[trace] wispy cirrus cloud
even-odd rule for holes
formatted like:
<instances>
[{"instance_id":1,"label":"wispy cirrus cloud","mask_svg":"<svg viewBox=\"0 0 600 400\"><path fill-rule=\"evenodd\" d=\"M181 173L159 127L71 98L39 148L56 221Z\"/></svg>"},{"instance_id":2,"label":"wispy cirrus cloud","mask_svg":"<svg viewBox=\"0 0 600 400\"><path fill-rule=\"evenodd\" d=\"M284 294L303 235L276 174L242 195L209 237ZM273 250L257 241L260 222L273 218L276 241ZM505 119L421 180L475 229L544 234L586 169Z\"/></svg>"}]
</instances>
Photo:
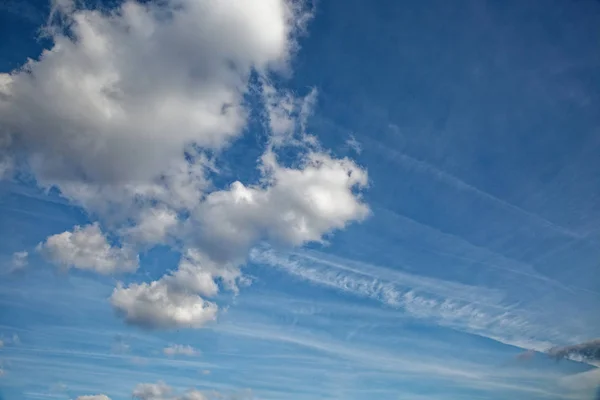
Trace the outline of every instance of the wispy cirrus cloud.
<instances>
[{"instance_id":1,"label":"wispy cirrus cloud","mask_svg":"<svg viewBox=\"0 0 600 400\"><path fill-rule=\"evenodd\" d=\"M411 274L312 252L281 253L271 249L256 249L250 254L253 261L274 267L305 281L362 297L373 299L394 308L410 317L428 321L433 324L443 326L478 335L522 348L544 351L553 346L553 340L561 340L552 332L548 332L547 328L529 319L530 315L526 309L519 309L506 301L502 291L478 287Z\"/></svg>"}]
</instances>

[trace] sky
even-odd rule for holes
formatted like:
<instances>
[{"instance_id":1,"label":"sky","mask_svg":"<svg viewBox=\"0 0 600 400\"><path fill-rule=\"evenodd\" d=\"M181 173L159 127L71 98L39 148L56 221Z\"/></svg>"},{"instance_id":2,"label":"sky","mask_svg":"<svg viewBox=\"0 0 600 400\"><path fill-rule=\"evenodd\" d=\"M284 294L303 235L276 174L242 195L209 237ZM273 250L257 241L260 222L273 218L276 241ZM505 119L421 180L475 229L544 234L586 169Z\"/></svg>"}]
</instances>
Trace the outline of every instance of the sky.
<instances>
[{"instance_id":1,"label":"sky","mask_svg":"<svg viewBox=\"0 0 600 400\"><path fill-rule=\"evenodd\" d=\"M571 346L600 337L600 130L600 2L594 0L466 1L255 0L72 1L7 0L0 3L0 347L0 399L126 400L362 399L437 400L488 399L593 399L600 394L599 362L577 358L556 361L544 353L558 346Z\"/></svg>"}]
</instances>

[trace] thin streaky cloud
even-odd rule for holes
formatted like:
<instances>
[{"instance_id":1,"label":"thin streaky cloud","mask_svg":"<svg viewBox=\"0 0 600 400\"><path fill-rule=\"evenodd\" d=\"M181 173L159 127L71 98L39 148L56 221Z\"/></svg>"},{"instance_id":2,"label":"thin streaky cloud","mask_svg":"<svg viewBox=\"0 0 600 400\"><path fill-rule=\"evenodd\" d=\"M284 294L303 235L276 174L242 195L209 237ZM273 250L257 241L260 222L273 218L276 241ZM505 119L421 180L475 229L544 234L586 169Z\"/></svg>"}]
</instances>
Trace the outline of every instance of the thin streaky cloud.
<instances>
[{"instance_id":1,"label":"thin streaky cloud","mask_svg":"<svg viewBox=\"0 0 600 400\"><path fill-rule=\"evenodd\" d=\"M381 143L369 140L377 151L388 156L393 161L415 170L426 173L447 184L457 189L467 191L487 200L501 207L512 211L551 230L576 239L584 239L586 236L579 233L556 224L539 215L523 209L517 206L480 189L443 170L438 168L427 162L417 159L397 150L391 149L382 145Z\"/></svg>"},{"instance_id":2,"label":"thin streaky cloud","mask_svg":"<svg viewBox=\"0 0 600 400\"><path fill-rule=\"evenodd\" d=\"M549 337L547 328L530 321L526 312L498 303L488 305L461 300L461 292L457 292L451 297L447 297L447 290L437 291L431 287L402 286L381 277L370 276L342 267L335 263L321 262L313 256L307 259L297 255L293 260L284 254L279 254L271 250L261 252L254 250L251 257L255 260L279 268L292 275L315 284L324 286L356 295L377 300L415 318L430 321L435 324L482 336L499 342L537 351L544 351L553 345L553 341L561 338ZM530 339L534 337L547 337L546 340ZM444 284L440 280L439 285Z\"/></svg>"}]
</instances>

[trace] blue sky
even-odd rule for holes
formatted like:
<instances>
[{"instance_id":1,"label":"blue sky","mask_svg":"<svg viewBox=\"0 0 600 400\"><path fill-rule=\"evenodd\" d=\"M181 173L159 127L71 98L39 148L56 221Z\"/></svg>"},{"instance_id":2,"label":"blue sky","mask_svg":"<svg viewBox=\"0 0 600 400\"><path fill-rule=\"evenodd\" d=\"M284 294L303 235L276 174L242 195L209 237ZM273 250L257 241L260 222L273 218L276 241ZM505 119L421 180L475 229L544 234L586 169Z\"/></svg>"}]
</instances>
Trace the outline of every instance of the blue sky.
<instances>
[{"instance_id":1,"label":"blue sky","mask_svg":"<svg viewBox=\"0 0 600 400\"><path fill-rule=\"evenodd\" d=\"M600 336L600 273L600 162L597 156L600 145L600 3L596 1L434 1L405 2L321 1L312 5L269 0L242 6L231 1L178 0L162 6L91 2L86 6L30 0L0 4L0 125L0 399L160 400L237 399L592 399L600 381L597 366L571 360L555 362L542 353L552 347L574 344ZM30 57L29 72L21 69Z\"/></svg>"}]
</instances>

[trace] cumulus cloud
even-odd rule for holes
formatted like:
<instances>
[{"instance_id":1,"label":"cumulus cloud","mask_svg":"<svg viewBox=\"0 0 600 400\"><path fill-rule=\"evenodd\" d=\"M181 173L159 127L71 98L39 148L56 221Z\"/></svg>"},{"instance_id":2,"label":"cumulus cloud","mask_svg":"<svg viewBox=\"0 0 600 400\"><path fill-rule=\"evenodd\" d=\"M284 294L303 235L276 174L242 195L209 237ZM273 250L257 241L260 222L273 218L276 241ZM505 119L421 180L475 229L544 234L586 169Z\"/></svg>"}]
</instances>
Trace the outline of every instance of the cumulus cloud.
<instances>
[{"instance_id":1,"label":"cumulus cloud","mask_svg":"<svg viewBox=\"0 0 600 400\"><path fill-rule=\"evenodd\" d=\"M368 215L369 209L352 190L366 186L367 174L349 159L335 159L323 153L309 153L298 168L287 168L278 163L273 153L267 152L263 157L264 184L247 186L238 181L233 183L229 189L212 192L196 210L191 221L197 242L202 244L211 259L220 260L232 257L232 253L238 257L245 256L250 248L262 239L295 246L312 241L321 241L324 235L334 230L344 228L349 221L362 220Z\"/></svg>"},{"instance_id":2,"label":"cumulus cloud","mask_svg":"<svg viewBox=\"0 0 600 400\"><path fill-rule=\"evenodd\" d=\"M135 225L124 229L122 233L126 237L138 243L149 243L153 244L164 243L176 227L178 223L178 217L176 212L171 209L164 207L150 208L144 210L139 214Z\"/></svg>"},{"instance_id":3,"label":"cumulus cloud","mask_svg":"<svg viewBox=\"0 0 600 400\"><path fill-rule=\"evenodd\" d=\"M264 240L280 246L300 246L309 242L326 242L327 235L367 216L370 211L357 192L368 184L367 172L349 159L339 159L321 149L316 138L307 133L307 121L316 102L317 90L302 98L272 84L271 74L285 70L297 46L296 39L311 15L303 1L273 0L254 2L195 0L169 0L157 2L126 1L112 11L80 9L71 0L58 2L47 31L54 44L39 57L11 73L0 75L0 154L10 155L10 165L26 165L42 187L54 186L65 197L101 221L105 234L97 222L49 237L37 247L48 260L67 268L77 268L104 274L133 271L139 266L137 252L162 243L182 253L178 268L151 282L119 284L109 299L115 311L128 323L151 329L188 327L197 328L216 319L218 307L211 299L224 289L236 293L245 280L240 270L251 248ZM218 174L219 153L244 131L251 104L244 99L256 81L260 85L269 140L258 166L261 180L216 187L210 174ZM295 147L297 158L280 160L277 153L287 146ZM112 236L122 245L111 243Z\"/></svg>"},{"instance_id":4,"label":"cumulus cloud","mask_svg":"<svg viewBox=\"0 0 600 400\"><path fill-rule=\"evenodd\" d=\"M128 323L149 329L170 328L198 328L216 319L218 307L215 303L207 301L197 295L183 291L173 290L163 279L149 283L133 284L127 287L120 285L115 288L111 297L111 303L117 312Z\"/></svg>"},{"instance_id":5,"label":"cumulus cloud","mask_svg":"<svg viewBox=\"0 0 600 400\"><path fill-rule=\"evenodd\" d=\"M141 400L162 400L173 399L173 394L174 392L172 388L161 381L156 382L158 383L141 383L136 386L132 393L132 397Z\"/></svg>"},{"instance_id":6,"label":"cumulus cloud","mask_svg":"<svg viewBox=\"0 0 600 400\"><path fill-rule=\"evenodd\" d=\"M100 394L96 395L85 395L77 397L76 400L111 400L110 397L107 396L103 394Z\"/></svg>"},{"instance_id":7,"label":"cumulus cloud","mask_svg":"<svg viewBox=\"0 0 600 400\"><path fill-rule=\"evenodd\" d=\"M68 231L48 237L45 241L38 245L38 249L45 258L65 268L73 268L92 271L102 274L109 274L119 272L131 272L136 270L138 266L138 256L126 247L116 247L111 245L101 230L97 222L83 227L77 225L72 232Z\"/></svg>"},{"instance_id":8,"label":"cumulus cloud","mask_svg":"<svg viewBox=\"0 0 600 400\"><path fill-rule=\"evenodd\" d=\"M183 345L175 344L164 348L163 351L164 354L170 356L181 355L190 356L194 356L199 354L199 352L191 346L187 345Z\"/></svg>"},{"instance_id":9,"label":"cumulus cloud","mask_svg":"<svg viewBox=\"0 0 600 400\"><path fill-rule=\"evenodd\" d=\"M220 149L241 132L246 114L243 98L252 69L262 72L284 66L294 46L291 38L298 19L294 7L282 0L265 0L256 4L234 0L214 1L171 0L159 3L143 3L128 1L110 13L77 9L72 2L60 2L57 12L68 24L68 31L61 25L49 29L54 45L37 60L31 60L20 70L4 76L0 94L0 118L3 122L3 134L12 136L14 149L24 151L38 179L52 184L67 181L122 182L153 179L180 157L186 145L192 142L205 148Z\"/></svg>"},{"instance_id":10,"label":"cumulus cloud","mask_svg":"<svg viewBox=\"0 0 600 400\"><path fill-rule=\"evenodd\" d=\"M197 327L215 318L217 308L215 304L204 300L201 296L212 297L218 293L217 279L229 289L237 290L236 280L240 277L239 266L244 260L251 247L264 240L285 245L297 246L310 241L322 241L324 235L336 229L344 228L349 221L364 219L370 211L353 192L353 188L365 186L368 178L365 172L348 159L334 159L322 153L310 153L298 169L280 166L272 153L266 153L263 158L264 184L249 187L239 182L233 183L229 189L211 192L193 212L187 222L185 237L201 249L189 251L177 270L149 284L135 284L115 289L112 298L113 305L128 322L146 327L188 326Z\"/></svg>"}]
</instances>

